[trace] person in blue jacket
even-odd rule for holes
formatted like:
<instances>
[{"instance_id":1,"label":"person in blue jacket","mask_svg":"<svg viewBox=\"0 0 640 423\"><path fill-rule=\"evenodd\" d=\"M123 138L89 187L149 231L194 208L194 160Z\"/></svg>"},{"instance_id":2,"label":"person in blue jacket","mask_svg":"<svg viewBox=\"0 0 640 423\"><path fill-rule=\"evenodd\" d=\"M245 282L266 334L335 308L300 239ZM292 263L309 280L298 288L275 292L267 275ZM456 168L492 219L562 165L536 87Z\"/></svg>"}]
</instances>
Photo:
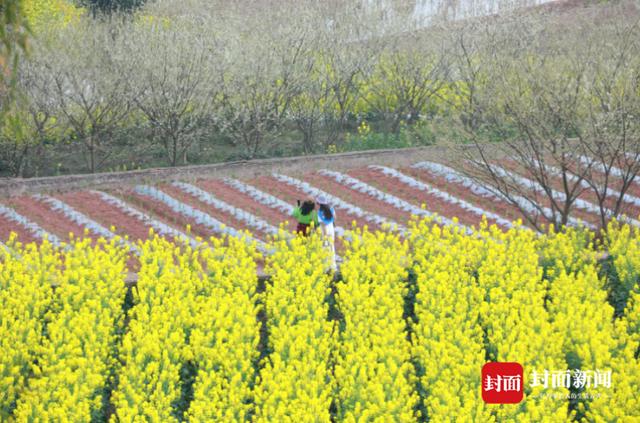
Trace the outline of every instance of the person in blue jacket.
<instances>
[{"instance_id":1,"label":"person in blue jacket","mask_svg":"<svg viewBox=\"0 0 640 423\"><path fill-rule=\"evenodd\" d=\"M335 247L335 226L336 214L334 208L329 203L328 199L324 196L320 196L315 200L319 207L317 214L319 225L323 238L323 245L330 251L330 267L333 271L337 270Z\"/></svg>"}]
</instances>

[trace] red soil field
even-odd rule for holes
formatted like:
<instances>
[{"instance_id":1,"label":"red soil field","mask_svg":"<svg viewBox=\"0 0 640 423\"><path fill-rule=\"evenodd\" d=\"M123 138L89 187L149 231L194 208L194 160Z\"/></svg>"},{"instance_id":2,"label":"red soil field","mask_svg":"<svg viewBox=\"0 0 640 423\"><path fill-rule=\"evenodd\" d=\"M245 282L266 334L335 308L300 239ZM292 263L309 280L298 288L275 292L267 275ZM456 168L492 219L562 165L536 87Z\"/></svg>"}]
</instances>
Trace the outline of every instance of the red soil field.
<instances>
[{"instance_id":1,"label":"red soil field","mask_svg":"<svg viewBox=\"0 0 640 423\"><path fill-rule=\"evenodd\" d=\"M456 216L461 223L470 226L478 226L482 219L479 215L470 212L456 205L439 198L424 191L409 186L390 176L384 175L381 171L365 168L361 168L347 172L351 176L357 178L379 189L384 192L390 192L397 197L402 199L419 207L424 203L427 210L438 215L448 217ZM488 224L498 224L495 220L487 218Z\"/></svg>"},{"instance_id":2,"label":"red soil field","mask_svg":"<svg viewBox=\"0 0 640 423\"><path fill-rule=\"evenodd\" d=\"M521 187L520 193L527 198L534 199L536 203L547 207L552 209L552 201L546 194L542 193L536 192L532 189L525 187ZM571 213L572 217L577 218L597 226L600 224L598 215L592 212L581 209L574 207ZM556 201L557 205L562 205L563 201Z\"/></svg>"},{"instance_id":3,"label":"red soil field","mask_svg":"<svg viewBox=\"0 0 640 423\"><path fill-rule=\"evenodd\" d=\"M244 230L251 232L255 238L265 240L268 234L249 226L245 223L237 219L228 213L219 210L212 206L200 201L195 197L183 191L180 188L167 184L156 187L175 199L184 203L207 214L225 224L239 231Z\"/></svg>"},{"instance_id":4,"label":"red soil field","mask_svg":"<svg viewBox=\"0 0 640 423\"><path fill-rule=\"evenodd\" d=\"M640 198L640 174L638 177L634 178L633 182L629 186L624 194L629 194ZM612 174L611 173L607 181L608 187L610 189L618 191L621 191L623 183L620 178ZM596 169L592 169L591 178L592 176L593 180L601 184L605 183L605 174L601 172ZM577 167L571 164L567 166L568 169L577 173Z\"/></svg>"},{"instance_id":5,"label":"red soil field","mask_svg":"<svg viewBox=\"0 0 640 423\"><path fill-rule=\"evenodd\" d=\"M297 199L301 200L311 199L308 195L294 187L279 181L270 176L262 176L249 181L248 183L260 189L295 205ZM351 228L351 221L356 221L359 227L368 226L371 230L379 229L379 226L353 214L349 213L345 210L336 208L337 220L337 224L345 228ZM322 187L310 184L318 188Z\"/></svg>"},{"instance_id":6,"label":"red soil field","mask_svg":"<svg viewBox=\"0 0 640 423\"><path fill-rule=\"evenodd\" d=\"M568 191L574 190L578 198L587 201L597 206L598 202L597 196L593 189L581 186L575 182L568 181ZM515 162L510 160L507 160L500 163L504 168L517 173L522 176L535 181L534 177L531 173ZM623 201L620 209L622 214L635 218L640 214L640 207ZM557 175L549 175L548 179L550 187L562 193L566 192L561 176ZM605 206L613 210L618 197L608 196L605 200Z\"/></svg>"},{"instance_id":7,"label":"red soil field","mask_svg":"<svg viewBox=\"0 0 640 423\"><path fill-rule=\"evenodd\" d=\"M10 239L11 232L15 232L17 236L17 241L23 244L27 244L33 242L39 242L39 239L32 235L33 234L21 225L8 219L3 216L0 216L0 241L5 243Z\"/></svg>"},{"instance_id":8,"label":"red soil field","mask_svg":"<svg viewBox=\"0 0 640 423\"><path fill-rule=\"evenodd\" d=\"M204 179L196 182L196 186L214 195L220 199L234 206L249 212L277 227L282 223L289 221L287 228L290 230L295 230L295 219L280 211L261 204L246 194L240 192L229 186L220 180L214 179Z\"/></svg>"},{"instance_id":9,"label":"red soil field","mask_svg":"<svg viewBox=\"0 0 640 423\"><path fill-rule=\"evenodd\" d=\"M19 197L11 198L6 204L11 207L13 207L16 211L39 225L44 229L56 235L63 241L68 241L70 232L76 237L89 237L94 238L85 228L71 221L60 212L52 210L48 205L31 197Z\"/></svg>"},{"instance_id":10,"label":"red soil field","mask_svg":"<svg viewBox=\"0 0 640 423\"><path fill-rule=\"evenodd\" d=\"M398 170L432 186L442 190L471 203L483 209L497 214L509 220L514 221L520 219L524 220L521 213L516 207L509 204L507 202L484 197L475 193L470 189L463 186L463 185L450 182L445 178L434 174L426 170L407 167Z\"/></svg>"},{"instance_id":11,"label":"red soil field","mask_svg":"<svg viewBox=\"0 0 640 423\"><path fill-rule=\"evenodd\" d=\"M392 220L400 224L406 224L412 215L408 212L397 209L392 206L363 193L361 193L337 182L333 178L316 173L304 175L304 180L314 186L330 193L342 199L367 211L372 212Z\"/></svg>"},{"instance_id":12,"label":"red soil field","mask_svg":"<svg viewBox=\"0 0 640 423\"><path fill-rule=\"evenodd\" d=\"M285 228L292 232L296 230L296 224L294 218L286 214L259 203L249 196L234 189L220 180L213 179L199 180L196 185L230 204L250 212L277 227L284 222L289 222ZM336 250L338 253L343 251L343 244L340 239L336 239ZM261 191L267 192L265 189Z\"/></svg>"},{"instance_id":13,"label":"red soil field","mask_svg":"<svg viewBox=\"0 0 640 423\"><path fill-rule=\"evenodd\" d=\"M150 227L139 220L126 214L116 207L102 200L98 194L86 191L79 191L56 196L61 200L109 229L114 226L118 235L123 236L128 236L131 241L144 240L148 239Z\"/></svg>"},{"instance_id":14,"label":"red soil field","mask_svg":"<svg viewBox=\"0 0 640 423\"><path fill-rule=\"evenodd\" d=\"M215 235L214 231L187 218L178 213L174 212L166 205L149 197L138 194L132 191L124 191L112 194L122 199L146 214L166 224L186 233L187 226L190 225L192 234L207 239L211 236Z\"/></svg>"}]
</instances>

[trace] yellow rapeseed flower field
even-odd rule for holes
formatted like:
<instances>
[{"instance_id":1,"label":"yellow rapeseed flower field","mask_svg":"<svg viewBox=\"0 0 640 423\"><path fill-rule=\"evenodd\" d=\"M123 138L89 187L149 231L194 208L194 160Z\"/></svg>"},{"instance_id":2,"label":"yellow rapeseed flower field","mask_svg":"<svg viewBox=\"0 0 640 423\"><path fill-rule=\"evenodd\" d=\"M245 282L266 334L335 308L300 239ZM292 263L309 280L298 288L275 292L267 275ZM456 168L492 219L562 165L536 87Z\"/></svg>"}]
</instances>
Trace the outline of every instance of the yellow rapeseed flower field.
<instances>
[{"instance_id":1,"label":"yellow rapeseed flower field","mask_svg":"<svg viewBox=\"0 0 640 423\"><path fill-rule=\"evenodd\" d=\"M375 232L353 229L341 241L340 273L327 272L328 255L317 233L305 238L280 232L263 249L247 238L200 239L193 246L155 236L137 244L136 257L121 239L91 241L83 238L55 248L49 243L22 245L13 238L0 253L0 421L19 422L162 422L181 421L204 422L361 422L447 421L482 422L636 421L640 411L640 232L614 222L602 236L577 228L540 235L516 227L506 232L484 225L471 235L456 227L439 227L429 220L413 219L403 235L385 229ZM523 400L513 404L484 403L482 368L486 362L517 362L523 366ZM590 383L579 385L557 375L590 374ZM126 284L127 272L137 271L136 284ZM261 268L268 277L258 277Z\"/></svg>"}]
</instances>

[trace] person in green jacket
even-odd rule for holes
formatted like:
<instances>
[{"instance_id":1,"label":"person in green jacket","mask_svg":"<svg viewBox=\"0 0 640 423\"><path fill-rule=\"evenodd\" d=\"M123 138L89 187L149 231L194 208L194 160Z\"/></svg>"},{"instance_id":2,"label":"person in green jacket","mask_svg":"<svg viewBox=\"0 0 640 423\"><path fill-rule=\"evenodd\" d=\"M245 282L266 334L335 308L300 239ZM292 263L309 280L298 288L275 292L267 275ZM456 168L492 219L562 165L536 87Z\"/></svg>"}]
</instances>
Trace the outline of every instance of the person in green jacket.
<instances>
[{"instance_id":1,"label":"person in green jacket","mask_svg":"<svg viewBox=\"0 0 640 423\"><path fill-rule=\"evenodd\" d=\"M307 237L310 231L310 227L312 223L316 226L318 225L318 218L317 213L315 209L315 202L308 200L305 201L301 204L300 200L297 200L297 207L294 208L292 215L297 221L297 225L296 232Z\"/></svg>"}]
</instances>

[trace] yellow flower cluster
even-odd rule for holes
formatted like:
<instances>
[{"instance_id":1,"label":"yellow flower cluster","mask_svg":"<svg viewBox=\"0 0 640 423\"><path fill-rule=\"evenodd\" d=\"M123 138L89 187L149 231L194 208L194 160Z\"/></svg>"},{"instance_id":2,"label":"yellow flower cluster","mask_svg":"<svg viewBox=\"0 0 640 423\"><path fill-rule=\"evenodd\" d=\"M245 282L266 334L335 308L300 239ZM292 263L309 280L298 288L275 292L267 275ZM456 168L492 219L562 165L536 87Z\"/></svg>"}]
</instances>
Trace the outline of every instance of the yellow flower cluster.
<instances>
[{"instance_id":1,"label":"yellow flower cluster","mask_svg":"<svg viewBox=\"0 0 640 423\"><path fill-rule=\"evenodd\" d=\"M562 232L557 232L553 226L549 226L549 231L545 236L538 239L538 245L537 249L546 279L554 279L553 272L563 270L567 272L574 272L584 268L587 265L594 265L597 259L598 252L594 247L594 243L592 233L578 228L565 228Z\"/></svg>"},{"instance_id":2,"label":"yellow flower cluster","mask_svg":"<svg viewBox=\"0 0 640 423\"><path fill-rule=\"evenodd\" d=\"M20 250L20 255L10 255L3 250L0 250L0 421L7 421L14 409L16 400L24 393L25 385L30 374L35 370L32 364L39 352L42 341L42 325L52 300L50 283L55 275L58 262L51 245L45 241L38 249L34 244L23 250L12 240L9 245Z\"/></svg>"},{"instance_id":3,"label":"yellow flower cluster","mask_svg":"<svg viewBox=\"0 0 640 423\"><path fill-rule=\"evenodd\" d=\"M637 414L640 404L637 397L637 390L640 386L640 363L634 359L635 348L629 341L624 321L613 324L613 309L607 302L607 292L604 288L604 281L600 280L595 267L590 265L577 273L567 273L561 270L557 278L552 281L549 294L551 298L549 309L557 333L554 338L562 343L562 349L566 356L569 369L596 369L602 371L612 370L612 385L610 389L589 387L585 390L596 397L590 402L580 401L576 410L581 417L586 415L590 421L614 421L621 418L630 419Z\"/></svg>"},{"instance_id":4,"label":"yellow flower cluster","mask_svg":"<svg viewBox=\"0 0 640 423\"><path fill-rule=\"evenodd\" d=\"M195 421L226 421L243 420L248 415L259 336L255 302L257 283L255 264L255 245L249 245L242 240L228 239L225 246L220 239L195 250L187 246L177 246L158 237L141 245L141 267L136 291L137 295L127 333L124 338L120 355L124 364L119 373L119 385L113 397L116 408L114 416L119 421L141 421L164 422L181 420L185 417ZM181 404L185 382L182 377L189 363L197 372L193 387L193 398L189 404Z\"/></svg>"},{"instance_id":5,"label":"yellow flower cluster","mask_svg":"<svg viewBox=\"0 0 640 423\"><path fill-rule=\"evenodd\" d=\"M478 323L480 306L484 298L484 290L475 283L473 272L477 267L477 254L481 247L478 240L464 235L456 228L441 229L421 221L413 227L411 238L414 258L413 269L416 281L416 291L414 308L416 321L413 325L413 355L421 367L420 385L424 390L424 408L428 418L434 421L492 421L491 411L480 398L481 375L479 371L486 360L482 329Z\"/></svg>"},{"instance_id":6,"label":"yellow flower cluster","mask_svg":"<svg viewBox=\"0 0 640 423\"><path fill-rule=\"evenodd\" d=\"M264 258L254 245L237 238L202 240L194 247L154 237L137 245L139 265L137 285L127 289L125 279L130 251L118 240L74 240L58 249L47 242L23 246L12 239L0 253L0 421L260 421L524 421L528 422L591 421L633 421L640 407L640 361L636 356L640 346L640 231L613 223L602 241L580 228L539 235L517 228L504 232L484 224L471 236L456 227L441 228L428 219L409 223L405 238L387 231L352 230L344 241L340 279L336 283L326 271L327 252L318 233L305 237L282 234L268 243ZM481 368L487 361L518 362L524 367L524 400L518 404L486 405L481 398ZM611 371L611 387L585 387L593 398L561 399L547 394L569 394L566 388L531 386L531 373L574 369ZM257 274L262 259L269 278L262 289ZM614 288L625 294L625 307L618 307L612 297Z\"/></svg>"},{"instance_id":7,"label":"yellow flower cluster","mask_svg":"<svg viewBox=\"0 0 640 423\"><path fill-rule=\"evenodd\" d=\"M343 281L337 283L336 302L344 318L344 327L341 332L335 368L335 379L339 388L337 406L339 420L348 422L380 420L402 422L415 421L418 396L415 392L415 373L411 358L410 344L405 333L406 322L403 316L409 255L408 242L401 242L396 235L380 232L375 233L355 231L347 245L344 264L341 269Z\"/></svg>"},{"instance_id":8,"label":"yellow flower cluster","mask_svg":"<svg viewBox=\"0 0 640 423\"><path fill-rule=\"evenodd\" d=\"M616 221L610 224L608 229L607 246L608 251L613 260L615 275L620 285L621 294L626 298L620 298L628 306L632 305L637 302L638 294L640 294L640 228L632 228L627 225L620 226Z\"/></svg>"},{"instance_id":9,"label":"yellow flower cluster","mask_svg":"<svg viewBox=\"0 0 640 423\"><path fill-rule=\"evenodd\" d=\"M547 282L543 277L543 269L539 266L538 241L533 231L513 229L505 233L493 228L481 231L483 236L481 260L477 269L477 283L484 292L484 299L480 307L480 323L486 332L488 361L519 362L526 370L544 369L553 370L566 368L565 357L561 349L561 345L553 336L553 330L544 303L547 292ZM524 421L539 421L558 422L567 420L567 408L566 403L541 394L542 388L524 385L524 400L515 406L503 406L494 411L498 420L518 419Z\"/></svg>"},{"instance_id":10,"label":"yellow flower cluster","mask_svg":"<svg viewBox=\"0 0 640 423\"><path fill-rule=\"evenodd\" d=\"M44 322L46 326L41 346L37 348L37 363L32 369L34 374L28 383L28 389L18 400L14 415L16 421L88 421L101 415L103 404L103 395L113 363L117 333L123 323L122 303L125 293L125 264L126 250L114 240L108 243L101 241L94 246L89 238L81 241L72 241L69 248L60 254L57 269L49 268L45 278L35 276L33 282L40 285L36 290L47 287L51 296L50 309ZM57 254L45 247L40 251L41 257L36 263L57 258ZM50 258L43 261L42 254L50 254Z\"/></svg>"},{"instance_id":11,"label":"yellow flower cluster","mask_svg":"<svg viewBox=\"0 0 640 423\"><path fill-rule=\"evenodd\" d=\"M143 420L155 422L177 420L173 413L172 403L178 399L180 394L180 370L185 354L185 326L191 322L191 309L183 301L190 289L192 268L178 267L176 255L181 256L179 247L157 238L142 245L141 264L135 294L136 305L131 309L131 320L120 351L120 359L124 363L118 373L118 385L112 399L115 406L115 416L119 421L128 422Z\"/></svg>"},{"instance_id":12,"label":"yellow flower cluster","mask_svg":"<svg viewBox=\"0 0 640 423\"><path fill-rule=\"evenodd\" d=\"M328 320L329 307L326 300L331 290L331 277L324 273L327 254L318 235L314 233L308 238L298 236L288 239L283 235L273 242L274 253L268 258L266 270L272 277L266 288L265 301L266 320L268 329L268 356L261 371L255 393L255 421L264 422L287 421L302 421L330 422L329 412L334 388L330 368L330 355L335 346L334 336L335 324Z\"/></svg>"},{"instance_id":13,"label":"yellow flower cluster","mask_svg":"<svg viewBox=\"0 0 640 423\"><path fill-rule=\"evenodd\" d=\"M37 34L41 31L49 29L59 29L65 27L71 23L77 22L82 14L84 9L74 5L72 1L64 0L24 0L23 3L24 12L31 26Z\"/></svg>"},{"instance_id":14,"label":"yellow flower cluster","mask_svg":"<svg viewBox=\"0 0 640 423\"><path fill-rule=\"evenodd\" d=\"M631 227L627 225L621 226L616 222L612 222L608 228L607 245L607 249L613 260L616 281L620 284L621 295L626 295L625 308L623 319L626 325L628 333L640 352L640 230L635 227ZM625 301L622 297L619 301Z\"/></svg>"},{"instance_id":15,"label":"yellow flower cluster","mask_svg":"<svg viewBox=\"0 0 640 423\"><path fill-rule=\"evenodd\" d=\"M598 279L597 270L593 268L587 274L591 282L584 285L589 289L600 288L596 293L588 292L584 295L584 303L589 304L593 310L585 312L585 319L589 319L589 315L596 315L590 319L592 327L586 327L582 333L574 335L589 338L589 344L585 352L587 359L593 360L598 367L612 369L612 388L588 404L587 418L593 421L636 421L640 407L640 400L637 394L640 390L640 362L637 356L640 346L640 231L627 225L620 226L616 221L608 226L606 246L614 264L615 276L624 295L627 296L624 314L620 319L613 320L613 309L603 302L610 293L605 290L607 281ZM575 285L581 286L579 279Z\"/></svg>"},{"instance_id":16,"label":"yellow flower cluster","mask_svg":"<svg viewBox=\"0 0 640 423\"><path fill-rule=\"evenodd\" d=\"M257 320L259 295L256 291L258 284L255 259L256 255L255 244L251 245L237 238L229 237L225 248L220 243L212 249L202 250L201 260L208 277L196 280L196 291L200 294L194 304L196 322L193 326L189 341L193 359L197 365L198 371L194 387L194 394L187 413L188 419L195 422L214 421L244 421L248 418L253 397L252 389L256 375L255 367L259 356L259 326Z\"/></svg>"}]
</instances>

